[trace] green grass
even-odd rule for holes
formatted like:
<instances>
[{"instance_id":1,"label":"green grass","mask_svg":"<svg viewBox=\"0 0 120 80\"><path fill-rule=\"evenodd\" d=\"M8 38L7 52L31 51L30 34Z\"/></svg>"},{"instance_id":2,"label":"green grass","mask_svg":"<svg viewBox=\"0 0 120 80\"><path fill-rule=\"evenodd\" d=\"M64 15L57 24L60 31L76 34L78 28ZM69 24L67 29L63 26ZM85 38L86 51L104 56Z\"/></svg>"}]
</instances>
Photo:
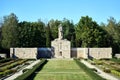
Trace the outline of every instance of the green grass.
<instances>
[{"instance_id":1,"label":"green grass","mask_svg":"<svg viewBox=\"0 0 120 80\"><path fill-rule=\"evenodd\" d=\"M81 68L76 64L74 60L49 60L47 64L44 66L42 70L35 73L36 75L34 78L34 80L92 80L92 78L85 73L82 69L83 68Z\"/></svg>"},{"instance_id":2,"label":"green grass","mask_svg":"<svg viewBox=\"0 0 120 80\"><path fill-rule=\"evenodd\" d=\"M120 63L120 59L112 58L111 61L113 61L117 63Z\"/></svg>"}]
</instances>

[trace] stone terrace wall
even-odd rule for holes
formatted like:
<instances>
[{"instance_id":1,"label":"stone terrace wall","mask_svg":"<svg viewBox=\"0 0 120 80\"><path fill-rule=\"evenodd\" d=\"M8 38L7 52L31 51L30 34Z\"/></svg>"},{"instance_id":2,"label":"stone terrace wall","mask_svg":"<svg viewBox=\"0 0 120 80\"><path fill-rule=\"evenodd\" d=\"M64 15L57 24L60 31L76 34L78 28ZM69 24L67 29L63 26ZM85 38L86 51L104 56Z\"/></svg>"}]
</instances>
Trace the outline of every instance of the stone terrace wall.
<instances>
[{"instance_id":1,"label":"stone terrace wall","mask_svg":"<svg viewBox=\"0 0 120 80\"><path fill-rule=\"evenodd\" d=\"M71 55L72 59L73 57L80 58L87 58L88 48L71 48Z\"/></svg>"},{"instance_id":2,"label":"stone terrace wall","mask_svg":"<svg viewBox=\"0 0 120 80\"><path fill-rule=\"evenodd\" d=\"M14 58L19 58L23 59L28 58L34 58L35 60L37 53L37 48L10 48L10 56Z\"/></svg>"},{"instance_id":3,"label":"stone terrace wall","mask_svg":"<svg viewBox=\"0 0 120 80\"><path fill-rule=\"evenodd\" d=\"M64 50L63 48L63 52L62 55L66 57L64 58L74 58L72 57L81 58L87 58L89 57L97 59L106 58L112 58L112 48L71 48L71 50L65 48ZM53 52L51 48L10 48L10 56L14 58L18 57L19 58L25 59L26 58L32 58L36 59L37 58L42 58L40 57L45 58L50 58L54 57L54 54L51 52ZM69 55L67 54L65 53L69 53ZM69 52L70 51L72 52Z\"/></svg>"},{"instance_id":4,"label":"stone terrace wall","mask_svg":"<svg viewBox=\"0 0 120 80\"><path fill-rule=\"evenodd\" d=\"M97 58L95 59L108 58L112 58L112 48L88 48L88 52L90 53L88 53L90 57Z\"/></svg>"},{"instance_id":5,"label":"stone terrace wall","mask_svg":"<svg viewBox=\"0 0 120 80\"><path fill-rule=\"evenodd\" d=\"M8 56L4 53L0 53L0 57L6 58Z\"/></svg>"},{"instance_id":6,"label":"stone terrace wall","mask_svg":"<svg viewBox=\"0 0 120 80\"><path fill-rule=\"evenodd\" d=\"M89 58L87 57L92 58L98 59L105 58L112 58L112 48L72 48L71 51L71 57L74 58L72 57L81 58Z\"/></svg>"}]
</instances>

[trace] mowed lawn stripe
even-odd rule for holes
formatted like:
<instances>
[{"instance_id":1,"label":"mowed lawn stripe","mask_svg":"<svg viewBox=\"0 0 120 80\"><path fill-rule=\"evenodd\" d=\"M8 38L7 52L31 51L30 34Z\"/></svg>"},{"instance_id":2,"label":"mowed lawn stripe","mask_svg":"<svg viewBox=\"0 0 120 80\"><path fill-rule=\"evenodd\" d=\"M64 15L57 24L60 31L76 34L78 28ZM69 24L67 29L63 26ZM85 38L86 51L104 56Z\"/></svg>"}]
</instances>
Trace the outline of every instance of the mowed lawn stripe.
<instances>
[{"instance_id":1,"label":"mowed lawn stripe","mask_svg":"<svg viewBox=\"0 0 120 80\"><path fill-rule=\"evenodd\" d=\"M91 77L86 74L82 69L83 68L81 68L76 64L74 60L66 60L62 59L60 60L49 60L47 64L45 65L41 71L39 71L35 72L36 76L35 76L34 80L92 80Z\"/></svg>"}]
</instances>

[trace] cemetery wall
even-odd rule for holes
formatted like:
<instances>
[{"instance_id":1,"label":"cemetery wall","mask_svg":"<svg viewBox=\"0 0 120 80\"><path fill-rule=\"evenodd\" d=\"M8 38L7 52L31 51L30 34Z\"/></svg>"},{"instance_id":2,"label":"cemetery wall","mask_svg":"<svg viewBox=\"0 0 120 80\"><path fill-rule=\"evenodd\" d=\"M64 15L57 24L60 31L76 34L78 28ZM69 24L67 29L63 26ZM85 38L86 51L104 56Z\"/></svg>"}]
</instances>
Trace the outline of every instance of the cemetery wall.
<instances>
[{"instance_id":1,"label":"cemetery wall","mask_svg":"<svg viewBox=\"0 0 120 80\"><path fill-rule=\"evenodd\" d=\"M30 58L34 58L35 60L37 53L37 48L10 48L10 56L13 58L19 58L23 59Z\"/></svg>"},{"instance_id":2,"label":"cemetery wall","mask_svg":"<svg viewBox=\"0 0 120 80\"><path fill-rule=\"evenodd\" d=\"M67 56L62 58L88 58L88 57L91 58L99 59L104 58L112 58L112 48L71 48L71 49L67 51L65 49L64 52L62 55ZM16 57L24 59L27 58L36 58L34 59L39 58L50 58L54 57L54 56L53 52L51 48L10 48L10 56L14 58L18 58ZM66 53L69 52L69 54L69 55ZM68 51L72 51L70 52ZM70 57L69 56L70 55Z\"/></svg>"}]
</instances>

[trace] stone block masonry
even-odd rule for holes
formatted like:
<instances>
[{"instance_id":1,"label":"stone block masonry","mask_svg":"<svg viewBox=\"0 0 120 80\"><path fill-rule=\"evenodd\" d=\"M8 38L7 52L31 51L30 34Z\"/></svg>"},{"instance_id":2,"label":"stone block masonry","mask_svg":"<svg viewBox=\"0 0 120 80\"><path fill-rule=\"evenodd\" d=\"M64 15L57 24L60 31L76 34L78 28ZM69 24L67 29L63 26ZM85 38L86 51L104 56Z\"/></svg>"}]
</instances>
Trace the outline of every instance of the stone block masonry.
<instances>
[{"instance_id":1,"label":"stone block masonry","mask_svg":"<svg viewBox=\"0 0 120 80\"><path fill-rule=\"evenodd\" d=\"M64 57L60 57L63 58L86 58L84 59L91 58L99 59L104 58L112 58L112 48L70 48L72 49L68 48L69 49L63 48L62 52L62 56ZM14 58L23 58L21 59L30 58L34 58L32 59L41 58L52 58L53 56L52 52L52 48L10 48L10 56ZM57 54L59 54L58 50L57 52L58 48L56 51L56 53L54 56L56 56L53 58L60 58Z\"/></svg>"},{"instance_id":2,"label":"stone block masonry","mask_svg":"<svg viewBox=\"0 0 120 80\"><path fill-rule=\"evenodd\" d=\"M36 56L38 52L37 53L37 48L10 48L10 55L12 58L16 58L27 59L27 58L36 59Z\"/></svg>"},{"instance_id":3,"label":"stone block masonry","mask_svg":"<svg viewBox=\"0 0 120 80\"><path fill-rule=\"evenodd\" d=\"M87 54L90 56L97 59L106 58L112 58L112 48L88 48L89 53Z\"/></svg>"},{"instance_id":4,"label":"stone block masonry","mask_svg":"<svg viewBox=\"0 0 120 80\"><path fill-rule=\"evenodd\" d=\"M71 48L71 57L82 58L93 58L97 59L106 58L112 58L112 48Z\"/></svg>"}]
</instances>

